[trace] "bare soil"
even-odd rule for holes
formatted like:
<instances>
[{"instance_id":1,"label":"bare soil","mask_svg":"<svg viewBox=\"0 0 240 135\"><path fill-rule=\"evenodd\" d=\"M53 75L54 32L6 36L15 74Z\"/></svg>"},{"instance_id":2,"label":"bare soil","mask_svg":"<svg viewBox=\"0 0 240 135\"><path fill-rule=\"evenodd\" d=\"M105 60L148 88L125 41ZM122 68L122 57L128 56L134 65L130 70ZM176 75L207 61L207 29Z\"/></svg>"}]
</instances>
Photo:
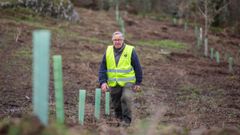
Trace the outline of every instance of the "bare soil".
<instances>
[{"instance_id":1,"label":"bare soil","mask_svg":"<svg viewBox=\"0 0 240 135\"><path fill-rule=\"evenodd\" d=\"M142 93L137 93L134 101L135 111L134 119L137 121L153 117L160 107L166 107L164 115L159 119L159 123L170 124L191 129L216 127L223 128L227 127L240 128L240 60L239 51L240 39L236 37L232 37L226 33L222 34L216 34L212 33L209 37L209 46L219 50L221 55L221 63L219 64L207 57L203 57L203 49L196 49L195 44L194 29L191 27L185 32L182 26L175 26L167 21L158 21L151 19L125 14L124 18L126 23L127 40L135 46L143 68L144 76L142 87ZM52 32L51 56L57 54L61 54L63 58L63 76L65 115L67 125L71 127L78 127L78 96L79 89L83 89L87 90L85 123L84 128L91 129L97 128L104 123L111 127L117 127L120 123L112 116L108 117L104 116L104 107L102 107L100 122L96 122L93 116L94 112L94 96L95 88L99 87L98 81L98 69L104 52L108 44L111 44L111 33L118 29L113 12L94 11L83 9L78 9L81 19L80 23L71 23L49 18L41 18L37 21L30 22L19 13L11 17L5 12L0 12L0 102L0 120L7 117L20 118L31 113L32 109L32 30L40 28L49 28ZM161 52L162 48L158 47L138 45L138 40L160 40L168 39L185 43L188 49L180 50L167 50L171 53L166 55ZM50 81L50 119L55 120L55 108L52 66L51 64ZM227 54L231 54L234 58L234 71L230 73L228 70L228 65L226 57ZM104 105L104 101L102 97L102 106Z\"/></svg>"}]
</instances>

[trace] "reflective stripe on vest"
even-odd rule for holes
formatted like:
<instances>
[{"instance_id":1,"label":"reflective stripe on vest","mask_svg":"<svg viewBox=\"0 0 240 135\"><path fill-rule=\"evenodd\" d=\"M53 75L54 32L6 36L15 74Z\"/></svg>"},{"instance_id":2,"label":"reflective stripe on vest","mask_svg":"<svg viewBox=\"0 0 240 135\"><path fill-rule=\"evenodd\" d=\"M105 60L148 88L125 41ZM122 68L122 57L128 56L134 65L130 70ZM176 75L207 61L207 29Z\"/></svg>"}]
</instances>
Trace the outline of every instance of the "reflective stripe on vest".
<instances>
[{"instance_id":1,"label":"reflective stripe on vest","mask_svg":"<svg viewBox=\"0 0 240 135\"><path fill-rule=\"evenodd\" d=\"M132 71L134 69L132 68L128 70L115 69L111 69L107 70L107 72L111 72L124 73L128 73Z\"/></svg>"},{"instance_id":2,"label":"reflective stripe on vest","mask_svg":"<svg viewBox=\"0 0 240 135\"><path fill-rule=\"evenodd\" d=\"M109 78L108 81L129 81L137 79L136 78L134 75L133 77L125 78L117 78L119 79L113 78Z\"/></svg>"},{"instance_id":3,"label":"reflective stripe on vest","mask_svg":"<svg viewBox=\"0 0 240 135\"><path fill-rule=\"evenodd\" d=\"M131 65L131 58L132 52L134 47L126 44L121 55L119 59L118 65L116 65L116 62L114 54L114 50L113 46L108 46L106 53L106 63L107 67L108 85L111 87L113 87L117 85L118 84L121 86L126 86L124 85L128 82L134 83L136 82L135 73L132 66Z\"/></svg>"}]
</instances>

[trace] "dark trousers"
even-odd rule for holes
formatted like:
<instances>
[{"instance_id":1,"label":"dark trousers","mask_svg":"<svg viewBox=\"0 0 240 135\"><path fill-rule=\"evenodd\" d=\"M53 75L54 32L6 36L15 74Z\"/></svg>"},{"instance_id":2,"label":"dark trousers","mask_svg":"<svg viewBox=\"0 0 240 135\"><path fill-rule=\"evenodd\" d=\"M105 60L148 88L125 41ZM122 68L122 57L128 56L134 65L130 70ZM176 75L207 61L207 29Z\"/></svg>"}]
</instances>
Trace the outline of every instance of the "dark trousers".
<instances>
[{"instance_id":1,"label":"dark trousers","mask_svg":"<svg viewBox=\"0 0 240 135\"><path fill-rule=\"evenodd\" d=\"M132 119L132 104L133 96L132 98L133 93L132 89L132 85L128 85L124 87L117 85L116 87L112 87L110 88L111 98L112 103L115 113L116 117L128 123L131 123Z\"/></svg>"}]
</instances>

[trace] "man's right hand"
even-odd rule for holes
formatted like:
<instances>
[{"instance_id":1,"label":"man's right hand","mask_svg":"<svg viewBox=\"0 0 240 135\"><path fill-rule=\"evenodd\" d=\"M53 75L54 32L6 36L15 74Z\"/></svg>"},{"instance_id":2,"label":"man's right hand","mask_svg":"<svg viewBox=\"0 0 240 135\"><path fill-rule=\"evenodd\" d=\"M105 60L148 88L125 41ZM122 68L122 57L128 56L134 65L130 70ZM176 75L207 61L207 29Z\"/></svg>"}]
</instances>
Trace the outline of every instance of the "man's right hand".
<instances>
[{"instance_id":1,"label":"man's right hand","mask_svg":"<svg viewBox=\"0 0 240 135\"><path fill-rule=\"evenodd\" d=\"M108 83L103 83L101 86L101 88L102 92L106 92L109 88L107 84Z\"/></svg>"}]
</instances>

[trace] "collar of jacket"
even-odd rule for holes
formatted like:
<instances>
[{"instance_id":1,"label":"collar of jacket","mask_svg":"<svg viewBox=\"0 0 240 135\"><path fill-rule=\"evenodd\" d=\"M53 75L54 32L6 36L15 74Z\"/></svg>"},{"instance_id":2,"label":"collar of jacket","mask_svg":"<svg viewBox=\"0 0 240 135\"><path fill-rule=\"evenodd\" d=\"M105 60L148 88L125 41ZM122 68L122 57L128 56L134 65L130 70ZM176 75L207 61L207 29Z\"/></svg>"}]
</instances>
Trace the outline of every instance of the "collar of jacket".
<instances>
[{"instance_id":1,"label":"collar of jacket","mask_svg":"<svg viewBox=\"0 0 240 135\"><path fill-rule=\"evenodd\" d=\"M114 52L117 53L118 53L122 52L125 47L125 43L124 42L121 48L117 48L113 47L114 48Z\"/></svg>"}]
</instances>

